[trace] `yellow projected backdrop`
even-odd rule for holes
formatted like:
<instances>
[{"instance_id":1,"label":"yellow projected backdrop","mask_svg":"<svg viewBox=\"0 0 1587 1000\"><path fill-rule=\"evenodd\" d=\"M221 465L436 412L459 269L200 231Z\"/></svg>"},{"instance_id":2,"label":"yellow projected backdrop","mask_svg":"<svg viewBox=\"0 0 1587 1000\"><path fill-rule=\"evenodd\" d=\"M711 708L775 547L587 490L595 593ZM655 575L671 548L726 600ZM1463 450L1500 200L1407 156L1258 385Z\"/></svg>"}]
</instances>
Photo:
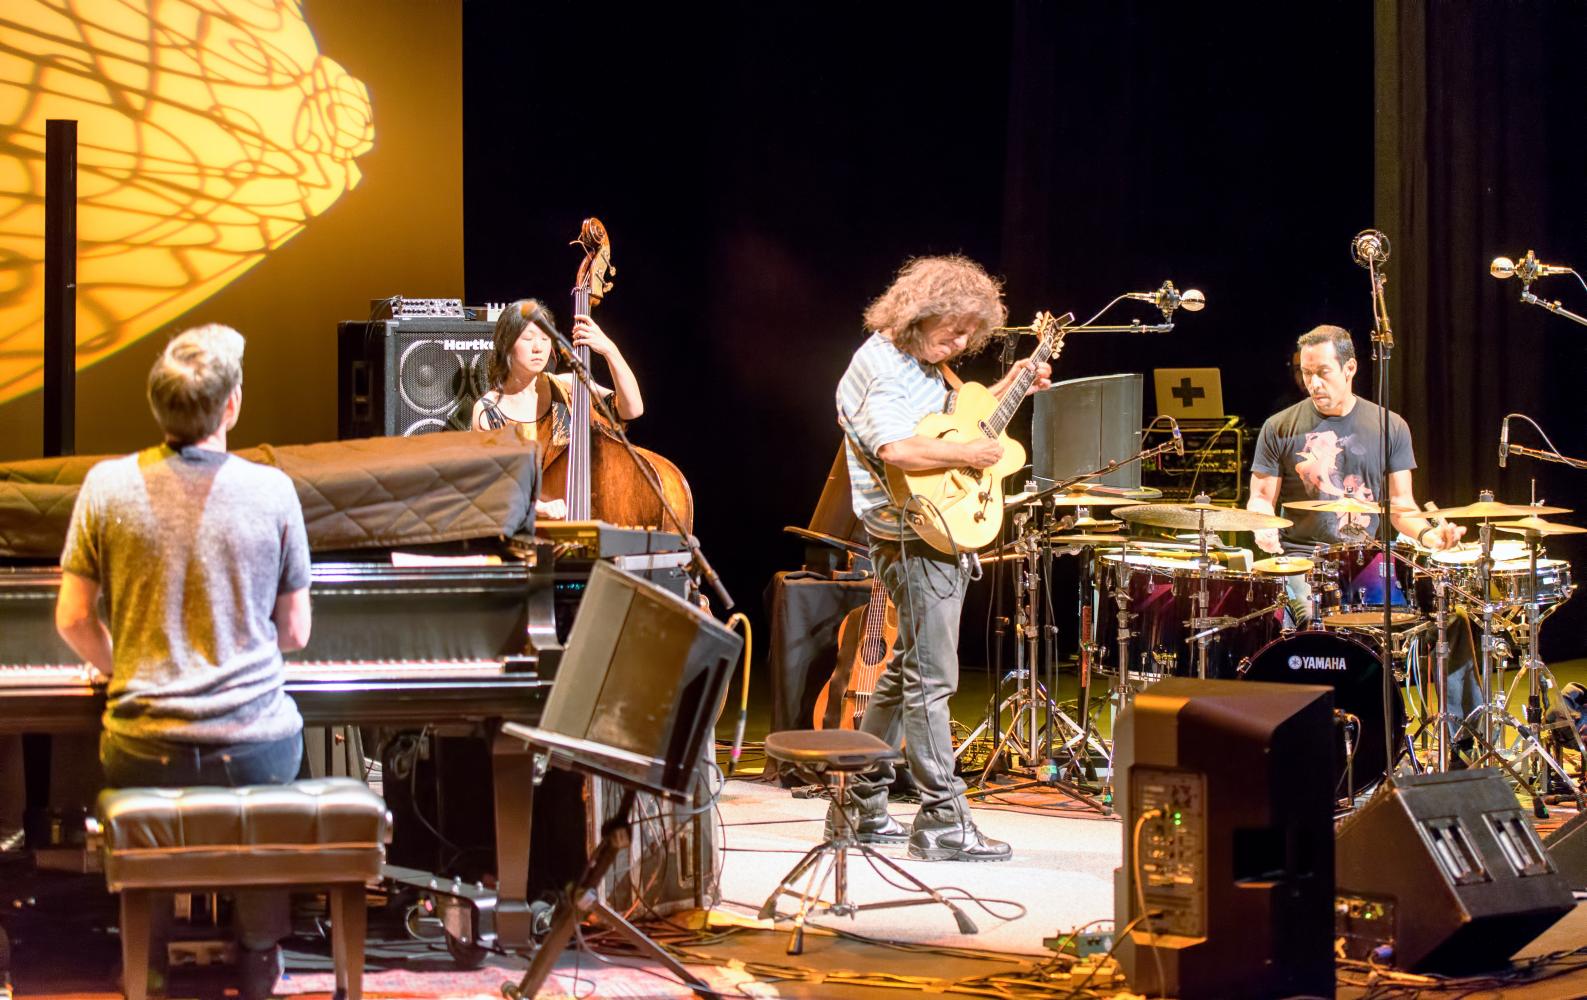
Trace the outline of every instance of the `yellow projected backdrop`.
<instances>
[{"instance_id":1,"label":"yellow projected backdrop","mask_svg":"<svg viewBox=\"0 0 1587 1000\"><path fill-rule=\"evenodd\" d=\"M374 146L372 109L366 86L322 54L295 0L5 0L0 11L0 403L38 387L42 382L45 124L52 117L78 120L78 360L79 368L126 346L185 312L243 274L296 234L361 180L356 158Z\"/></svg>"}]
</instances>

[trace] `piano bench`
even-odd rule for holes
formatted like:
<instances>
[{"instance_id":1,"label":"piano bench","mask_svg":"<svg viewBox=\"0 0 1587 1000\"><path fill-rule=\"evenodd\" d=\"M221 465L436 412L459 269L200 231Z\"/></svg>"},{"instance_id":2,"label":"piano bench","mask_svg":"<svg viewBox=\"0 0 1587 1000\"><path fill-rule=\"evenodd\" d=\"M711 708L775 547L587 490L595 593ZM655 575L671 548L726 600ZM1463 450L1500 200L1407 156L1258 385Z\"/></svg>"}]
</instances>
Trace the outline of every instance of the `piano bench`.
<instances>
[{"instance_id":1,"label":"piano bench","mask_svg":"<svg viewBox=\"0 0 1587 1000\"><path fill-rule=\"evenodd\" d=\"M90 843L101 851L108 889L121 894L121 931L125 994L128 1000L143 1000L147 983L151 894L158 892L207 892L225 889L266 887L327 889L330 901L337 994L355 1000L361 997L365 926L364 883L379 876L391 834L391 817L383 800L360 781L349 778L322 778L286 784L235 787L129 788L102 791L97 800L95 817L88 820Z\"/></svg>"}]
</instances>

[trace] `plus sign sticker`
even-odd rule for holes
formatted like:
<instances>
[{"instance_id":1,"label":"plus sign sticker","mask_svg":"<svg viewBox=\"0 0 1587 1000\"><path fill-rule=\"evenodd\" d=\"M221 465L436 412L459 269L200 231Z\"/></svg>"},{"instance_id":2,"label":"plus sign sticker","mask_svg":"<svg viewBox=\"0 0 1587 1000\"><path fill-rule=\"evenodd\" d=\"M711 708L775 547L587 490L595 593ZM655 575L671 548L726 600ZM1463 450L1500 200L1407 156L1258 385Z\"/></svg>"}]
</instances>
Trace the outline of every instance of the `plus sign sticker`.
<instances>
[{"instance_id":1,"label":"plus sign sticker","mask_svg":"<svg viewBox=\"0 0 1587 1000\"><path fill-rule=\"evenodd\" d=\"M1182 407L1187 409L1191 407L1196 399L1203 398L1207 395L1206 389L1194 383L1190 377L1186 376L1181 379L1178 385L1170 390L1171 395L1177 400Z\"/></svg>"}]
</instances>

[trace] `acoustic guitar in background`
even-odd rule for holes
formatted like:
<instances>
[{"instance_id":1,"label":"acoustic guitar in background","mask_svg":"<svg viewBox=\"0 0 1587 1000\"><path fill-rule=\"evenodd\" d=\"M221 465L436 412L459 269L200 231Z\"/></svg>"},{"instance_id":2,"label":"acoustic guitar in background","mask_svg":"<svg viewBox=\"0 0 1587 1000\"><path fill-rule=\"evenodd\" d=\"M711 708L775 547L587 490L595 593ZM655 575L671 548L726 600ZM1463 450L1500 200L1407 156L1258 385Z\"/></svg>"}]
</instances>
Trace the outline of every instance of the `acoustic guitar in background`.
<instances>
[{"instance_id":1,"label":"acoustic guitar in background","mask_svg":"<svg viewBox=\"0 0 1587 1000\"><path fill-rule=\"evenodd\" d=\"M984 470L967 467L907 472L890 465L886 467L887 487L896 507L902 510L911 528L932 547L947 554L980 549L999 537L1004 509L1003 479L1021 469L1026 463L1026 449L1004 432L1035 378L1035 365L1023 369L1000 401L985 385L966 381L950 395L947 412L928 414L915 429L919 436L959 441L987 438L996 439L1005 447L1000 461ZM1037 314L1033 330L1040 340L1030 359L1037 364L1058 358L1068 325L1075 321L1072 312L1059 319L1044 311Z\"/></svg>"},{"instance_id":2,"label":"acoustic guitar in background","mask_svg":"<svg viewBox=\"0 0 1587 1000\"><path fill-rule=\"evenodd\" d=\"M813 726L818 729L857 729L883 670L892 659L898 624L896 608L892 605L880 578L874 578L867 605L851 610L839 625L837 662L832 675L817 697L813 711ZM840 685L840 696L833 697L834 685Z\"/></svg>"}]
</instances>

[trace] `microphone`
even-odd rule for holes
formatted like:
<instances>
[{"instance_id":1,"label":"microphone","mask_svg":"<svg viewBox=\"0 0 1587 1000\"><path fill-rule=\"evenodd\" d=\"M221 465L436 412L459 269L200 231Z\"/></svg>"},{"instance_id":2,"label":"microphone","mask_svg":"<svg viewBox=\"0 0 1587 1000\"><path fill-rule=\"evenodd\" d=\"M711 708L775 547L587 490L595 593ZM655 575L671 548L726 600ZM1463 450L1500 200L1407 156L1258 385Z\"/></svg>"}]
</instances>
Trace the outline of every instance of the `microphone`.
<instances>
[{"instance_id":1,"label":"microphone","mask_svg":"<svg viewBox=\"0 0 1587 1000\"><path fill-rule=\"evenodd\" d=\"M1538 261L1533 251L1529 250L1518 262L1506 257L1497 257L1490 263L1490 274L1495 278L1504 280L1514 276L1520 278L1523 284L1528 284L1540 277L1575 273L1573 268L1567 266L1551 265Z\"/></svg>"},{"instance_id":2,"label":"microphone","mask_svg":"<svg viewBox=\"0 0 1587 1000\"><path fill-rule=\"evenodd\" d=\"M1499 442L1499 451L1498 464L1501 469L1506 467L1509 446L1508 439L1508 424L1509 418L1507 415L1503 420L1501 426L1501 432Z\"/></svg>"},{"instance_id":3,"label":"microphone","mask_svg":"<svg viewBox=\"0 0 1587 1000\"><path fill-rule=\"evenodd\" d=\"M1160 288L1152 292L1128 292L1122 298L1150 302L1160 310L1167 320L1176 309L1183 308L1189 312L1198 312L1206 306L1205 294L1196 289L1187 289L1183 292L1178 291L1171 281L1166 280Z\"/></svg>"},{"instance_id":4,"label":"microphone","mask_svg":"<svg viewBox=\"0 0 1587 1000\"><path fill-rule=\"evenodd\" d=\"M1172 433L1176 455L1180 456L1184 456L1184 443L1181 431L1176 420L1172 427Z\"/></svg>"},{"instance_id":5,"label":"microphone","mask_svg":"<svg viewBox=\"0 0 1587 1000\"><path fill-rule=\"evenodd\" d=\"M1352 258L1359 266L1368 267L1382 264L1388 260L1390 255L1390 243L1388 237L1380 231L1373 229L1366 229L1357 234L1352 241L1351 248Z\"/></svg>"}]
</instances>

